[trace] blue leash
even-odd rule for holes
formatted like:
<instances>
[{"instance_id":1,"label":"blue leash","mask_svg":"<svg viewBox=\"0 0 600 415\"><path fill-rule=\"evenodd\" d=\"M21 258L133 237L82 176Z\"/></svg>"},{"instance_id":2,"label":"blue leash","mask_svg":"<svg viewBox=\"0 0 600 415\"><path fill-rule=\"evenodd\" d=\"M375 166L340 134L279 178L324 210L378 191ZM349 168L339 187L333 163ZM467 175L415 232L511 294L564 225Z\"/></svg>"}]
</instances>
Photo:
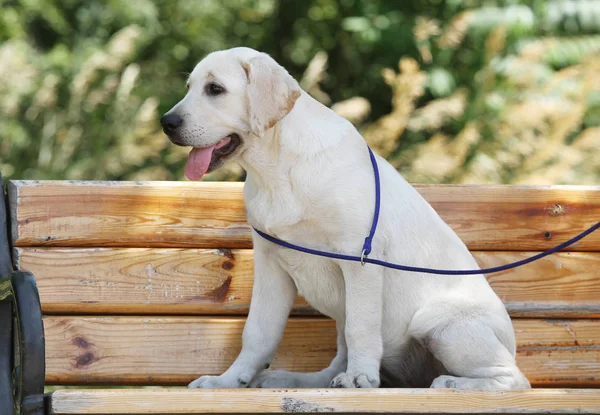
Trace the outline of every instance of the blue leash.
<instances>
[{"instance_id":1,"label":"blue leash","mask_svg":"<svg viewBox=\"0 0 600 415\"><path fill-rule=\"evenodd\" d=\"M375 209L373 222L369 234L365 239L361 256L356 256L327 252L304 247L284 241L269 235L255 228L254 229L260 236L269 241L280 246L294 250L318 256L349 261L359 262L363 265L367 263L404 271L433 274L448 275L474 275L494 273L522 266L557 252L577 242L593 232L600 228L600 221L585 231L557 246L528 258L500 266L485 269L465 270L454 270L434 269L422 267L418 267L396 264L381 260L368 258L368 256L371 251L373 238L377 227L380 208L380 179L378 167L375 156L369 146L370 160L373 166L375 181Z\"/></svg>"}]
</instances>

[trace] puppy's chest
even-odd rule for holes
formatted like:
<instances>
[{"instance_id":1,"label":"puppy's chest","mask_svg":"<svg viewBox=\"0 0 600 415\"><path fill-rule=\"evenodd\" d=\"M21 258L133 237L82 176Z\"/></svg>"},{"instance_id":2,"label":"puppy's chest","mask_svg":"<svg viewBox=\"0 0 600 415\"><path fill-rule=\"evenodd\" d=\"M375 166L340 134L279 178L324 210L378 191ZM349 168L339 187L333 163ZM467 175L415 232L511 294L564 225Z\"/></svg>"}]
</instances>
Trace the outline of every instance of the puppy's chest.
<instances>
[{"instance_id":1,"label":"puppy's chest","mask_svg":"<svg viewBox=\"0 0 600 415\"><path fill-rule=\"evenodd\" d=\"M275 229L291 226L302 219L303 205L293 193L286 188L276 192L270 192L258 191L251 183L247 183L244 189L244 198L248 220L251 225L257 227L266 232L272 233Z\"/></svg>"},{"instance_id":2,"label":"puppy's chest","mask_svg":"<svg viewBox=\"0 0 600 415\"><path fill-rule=\"evenodd\" d=\"M276 191L265 191L259 190L251 183L246 183L244 190L244 200L249 223L263 231L280 238L291 235L302 238L306 237L313 238L308 233L316 232L319 237L327 230L322 224L331 222L332 209L327 202L327 198L320 197L313 192L298 185L293 186L289 183L279 186ZM306 235L299 231L299 227L306 226L310 223L311 225Z\"/></svg>"},{"instance_id":3,"label":"puppy's chest","mask_svg":"<svg viewBox=\"0 0 600 415\"><path fill-rule=\"evenodd\" d=\"M344 310L345 291L342 273L338 266L330 260L316 257L312 257L307 254L280 249L278 253L278 258L281 265L294 281L298 290L298 294L302 295L312 307L324 314L337 319L343 316Z\"/></svg>"}]
</instances>

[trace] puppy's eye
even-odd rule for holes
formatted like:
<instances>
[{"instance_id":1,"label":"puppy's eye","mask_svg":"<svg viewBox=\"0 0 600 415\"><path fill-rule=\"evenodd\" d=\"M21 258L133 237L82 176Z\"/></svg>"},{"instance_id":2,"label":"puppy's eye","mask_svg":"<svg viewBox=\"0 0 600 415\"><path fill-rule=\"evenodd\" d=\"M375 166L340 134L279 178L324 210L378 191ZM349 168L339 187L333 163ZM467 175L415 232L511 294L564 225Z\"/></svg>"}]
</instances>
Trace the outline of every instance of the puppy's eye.
<instances>
[{"instance_id":1,"label":"puppy's eye","mask_svg":"<svg viewBox=\"0 0 600 415\"><path fill-rule=\"evenodd\" d=\"M186 83L185 87L187 88L185 89L189 89L190 86L189 83Z\"/></svg>"},{"instance_id":2,"label":"puppy's eye","mask_svg":"<svg viewBox=\"0 0 600 415\"><path fill-rule=\"evenodd\" d=\"M226 92L225 88L215 83L211 82L212 83L208 83L205 87L206 94L210 96L215 96L220 95Z\"/></svg>"}]
</instances>

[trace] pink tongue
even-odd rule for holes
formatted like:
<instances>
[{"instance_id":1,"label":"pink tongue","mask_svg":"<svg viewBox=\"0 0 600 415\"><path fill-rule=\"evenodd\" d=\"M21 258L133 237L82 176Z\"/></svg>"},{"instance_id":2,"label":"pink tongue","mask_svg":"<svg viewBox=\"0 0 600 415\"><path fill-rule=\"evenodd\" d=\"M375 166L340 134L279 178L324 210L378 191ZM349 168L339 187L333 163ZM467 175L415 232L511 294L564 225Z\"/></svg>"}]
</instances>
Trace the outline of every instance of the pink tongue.
<instances>
[{"instance_id":1,"label":"pink tongue","mask_svg":"<svg viewBox=\"0 0 600 415\"><path fill-rule=\"evenodd\" d=\"M207 148L194 148L190 151L185 168L185 174L188 179L195 181L200 180L206 173L210 165L213 151L226 145L231 141L231 137L226 137L215 145Z\"/></svg>"},{"instance_id":2,"label":"pink tongue","mask_svg":"<svg viewBox=\"0 0 600 415\"><path fill-rule=\"evenodd\" d=\"M185 168L185 174L187 178L191 180L196 181L200 180L208 170L211 160L213 151L216 146L205 148L193 148L189 154L187 162Z\"/></svg>"}]
</instances>

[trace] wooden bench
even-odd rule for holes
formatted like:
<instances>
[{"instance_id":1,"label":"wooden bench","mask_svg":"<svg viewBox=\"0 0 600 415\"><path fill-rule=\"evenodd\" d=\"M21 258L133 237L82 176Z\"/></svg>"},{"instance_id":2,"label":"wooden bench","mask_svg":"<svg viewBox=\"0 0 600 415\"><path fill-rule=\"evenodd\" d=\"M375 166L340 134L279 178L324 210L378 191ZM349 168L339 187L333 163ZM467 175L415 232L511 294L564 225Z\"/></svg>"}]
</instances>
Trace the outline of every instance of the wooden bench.
<instances>
[{"instance_id":1,"label":"wooden bench","mask_svg":"<svg viewBox=\"0 0 600 415\"><path fill-rule=\"evenodd\" d=\"M12 227L13 258L16 268L35 274L41 298L46 340L46 384L97 387L58 390L46 395L49 414L185 414L219 412L303 412L534 413L600 413L600 372L600 232L596 232L567 250L518 269L488 276L489 282L505 303L513 319L518 345L518 363L533 385L533 390L500 392L411 389L340 390L189 390L182 388L107 388L103 386L183 386L200 375L222 373L232 362L241 348L241 334L250 301L253 273L251 231L246 222L241 183L9 181L8 193ZM463 239L483 268L519 260L564 241L600 220L600 187L446 186L420 186L416 187ZM331 320L320 316L298 297L273 367L297 371L311 371L324 369L335 354L335 328Z\"/></svg>"}]
</instances>

